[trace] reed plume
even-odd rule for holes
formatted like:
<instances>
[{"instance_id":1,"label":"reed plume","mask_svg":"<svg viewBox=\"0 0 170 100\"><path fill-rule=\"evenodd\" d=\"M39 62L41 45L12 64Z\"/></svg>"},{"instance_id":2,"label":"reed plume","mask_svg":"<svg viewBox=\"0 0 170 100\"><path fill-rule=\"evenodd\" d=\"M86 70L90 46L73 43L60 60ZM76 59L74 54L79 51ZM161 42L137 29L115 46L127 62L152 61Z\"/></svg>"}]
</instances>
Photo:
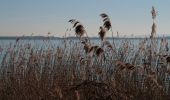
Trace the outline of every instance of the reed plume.
<instances>
[{"instance_id":1,"label":"reed plume","mask_svg":"<svg viewBox=\"0 0 170 100\"><path fill-rule=\"evenodd\" d=\"M99 47L97 46L91 46L90 50L89 48L89 53L92 52L93 52Z\"/></svg>"},{"instance_id":2,"label":"reed plume","mask_svg":"<svg viewBox=\"0 0 170 100\"><path fill-rule=\"evenodd\" d=\"M102 16L103 22L103 28L104 28L106 32L105 33L110 30L111 30L112 34L113 42L114 48L115 46L114 40L112 27L110 19L108 15L104 13L100 14L101 18ZM103 40L105 35L106 34L104 34L99 37ZM100 37L103 36L103 39ZM101 32L98 33L101 34L103 32L99 33ZM101 27L100 26L100 28L101 28Z\"/></svg>"},{"instance_id":3,"label":"reed plume","mask_svg":"<svg viewBox=\"0 0 170 100\"><path fill-rule=\"evenodd\" d=\"M96 54L99 58L100 54L101 56L104 51L102 48L101 48L99 46L96 50Z\"/></svg>"},{"instance_id":4,"label":"reed plume","mask_svg":"<svg viewBox=\"0 0 170 100\"><path fill-rule=\"evenodd\" d=\"M155 19L157 15L157 13L154 7L152 5L152 11L151 11L153 22L151 34L150 38L153 38L156 34L156 28Z\"/></svg>"},{"instance_id":5,"label":"reed plume","mask_svg":"<svg viewBox=\"0 0 170 100\"><path fill-rule=\"evenodd\" d=\"M107 31L111 28L111 24L110 19L108 15L104 13L100 14L100 15L103 19L103 26Z\"/></svg>"},{"instance_id":6,"label":"reed plume","mask_svg":"<svg viewBox=\"0 0 170 100\"><path fill-rule=\"evenodd\" d=\"M106 31L101 25L100 29L99 33L98 33L100 37L101 41L103 41L106 33Z\"/></svg>"},{"instance_id":7,"label":"reed plume","mask_svg":"<svg viewBox=\"0 0 170 100\"><path fill-rule=\"evenodd\" d=\"M118 70L121 71L125 69L126 67L125 63L121 61L116 61L115 64Z\"/></svg>"},{"instance_id":8,"label":"reed plume","mask_svg":"<svg viewBox=\"0 0 170 100\"><path fill-rule=\"evenodd\" d=\"M135 66L129 63L127 63L125 64L127 69L130 70L136 69L135 68Z\"/></svg>"},{"instance_id":9,"label":"reed plume","mask_svg":"<svg viewBox=\"0 0 170 100\"><path fill-rule=\"evenodd\" d=\"M73 28L75 29L75 33L77 37L82 37L85 33L85 28L84 27L80 22L75 19L70 19L72 20L67 21L73 24Z\"/></svg>"},{"instance_id":10,"label":"reed plume","mask_svg":"<svg viewBox=\"0 0 170 100\"><path fill-rule=\"evenodd\" d=\"M155 9L153 5L152 7L152 11L151 12L153 21L156 17L157 15L157 13Z\"/></svg>"},{"instance_id":11,"label":"reed plume","mask_svg":"<svg viewBox=\"0 0 170 100\"><path fill-rule=\"evenodd\" d=\"M156 34L156 24L153 22L151 34L151 37L149 38L153 38Z\"/></svg>"}]
</instances>

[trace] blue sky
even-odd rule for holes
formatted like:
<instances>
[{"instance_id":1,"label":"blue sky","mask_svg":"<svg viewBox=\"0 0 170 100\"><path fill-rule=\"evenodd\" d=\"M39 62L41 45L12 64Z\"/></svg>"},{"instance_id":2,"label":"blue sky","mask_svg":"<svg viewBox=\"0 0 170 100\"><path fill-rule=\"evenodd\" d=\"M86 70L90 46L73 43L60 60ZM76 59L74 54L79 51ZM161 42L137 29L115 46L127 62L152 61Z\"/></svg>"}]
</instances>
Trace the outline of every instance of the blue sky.
<instances>
[{"instance_id":1,"label":"blue sky","mask_svg":"<svg viewBox=\"0 0 170 100\"><path fill-rule=\"evenodd\" d=\"M66 29L71 27L71 24L66 21L73 18L77 19L83 23L89 36L97 36L99 28L102 24L102 20L99 15L101 13L107 13L110 17L112 23L112 27L115 34L118 30L121 36L134 34L134 36L143 35L149 35L151 30L152 21L151 16L151 7L154 6L158 12L158 16L156 20L157 26L157 34L170 34L170 19L169 21L170 15L169 11L170 9L170 0L0 0L0 36L5 36L5 35L9 36L30 35L34 32L34 35L45 35L49 32L56 36L63 36ZM74 35L73 31L66 34ZM111 33L107 33L107 36L111 36Z\"/></svg>"}]
</instances>

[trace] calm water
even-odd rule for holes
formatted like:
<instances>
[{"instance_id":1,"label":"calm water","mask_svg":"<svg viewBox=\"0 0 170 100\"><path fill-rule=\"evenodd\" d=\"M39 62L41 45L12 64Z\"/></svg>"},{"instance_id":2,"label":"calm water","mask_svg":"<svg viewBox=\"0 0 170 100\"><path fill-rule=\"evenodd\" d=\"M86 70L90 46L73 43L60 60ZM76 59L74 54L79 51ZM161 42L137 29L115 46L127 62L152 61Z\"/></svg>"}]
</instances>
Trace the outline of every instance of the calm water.
<instances>
[{"instance_id":1,"label":"calm water","mask_svg":"<svg viewBox=\"0 0 170 100\"><path fill-rule=\"evenodd\" d=\"M18 43L22 45L30 43L28 44L30 44L36 48L38 49L43 48L51 47L56 48L59 46L63 46L64 42L64 40L62 39L56 39L48 40L34 39L36 40L30 39L22 39L24 40L19 40L19 42ZM3 56L7 50L11 47L13 47L16 43L16 39L0 39L0 63L1 61L3 57ZM139 43L145 39L139 39L135 38L131 39L133 38L129 38L127 39L116 39L114 40L115 42L116 47L119 48L123 43L127 42L132 45L134 49L137 48L138 48ZM99 39L92 39L90 40L92 44L97 45L99 45L100 47L101 43ZM79 40L77 39L68 39L67 42L67 44L74 44L79 42ZM159 47L159 46L161 39L157 39L158 49ZM109 43L113 43L113 40L112 39L106 39L111 42ZM166 40L168 41L169 45L170 43L170 38ZM3 52L2 50L3 47Z\"/></svg>"},{"instance_id":2,"label":"calm water","mask_svg":"<svg viewBox=\"0 0 170 100\"><path fill-rule=\"evenodd\" d=\"M34 39L36 40L30 39L22 39L24 40L19 40L20 44L26 44L30 43L35 46L37 47L41 47L49 45L53 45L54 47L61 46L63 44L64 40L62 39L53 39L48 41L41 39ZM138 46L139 42L140 42L145 39L132 38L128 38L126 39L115 39L114 42L115 40L115 44L118 48L122 43L126 42L125 41L130 43L134 45L134 46ZM0 39L0 47L4 48L7 47L8 47L15 44L16 43L16 39ZM92 39L90 40L92 44L96 45L100 45L100 43L101 43L99 39ZM68 41L66 42L76 43L80 40L76 39L68 39ZM162 39L157 39L158 46L160 44L160 40ZM113 40L112 39L106 39L111 42L109 43L113 43ZM169 41L170 43L170 38L167 39L169 44L170 44Z\"/></svg>"},{"instance_id":3,"label":"calm water","mask_svg":"<svg viewBox=\"0 0 170 100\"><path fill-rule=\"evenodd\" d=\"M39 39L34 39L36 40L30 39L22 39L24 40L19 40L19 42L23 44L30 43L35 46L40 47L45 46L43 45L48 45L50 44L56 46L61 46L63 44L64 40L62 39L54 39L47 41ZM130 43L134 43L132 44L136 45L141 41L144 39L115 39L115 43L117 47L118 46L122 43L124 42L122 41L128 41ZM16 43L16 39L0 39L0 47L7 47L11 45L14 45ZM96 45L100 45L100 43L101 43L99 39L92 39L90 40L92 44ZM68 42L75 43L79 41L78 39L68 39ZM112 43L113 43L113 40L111 39L106 39L109 41Z\"/></svg>"}]
</instances>

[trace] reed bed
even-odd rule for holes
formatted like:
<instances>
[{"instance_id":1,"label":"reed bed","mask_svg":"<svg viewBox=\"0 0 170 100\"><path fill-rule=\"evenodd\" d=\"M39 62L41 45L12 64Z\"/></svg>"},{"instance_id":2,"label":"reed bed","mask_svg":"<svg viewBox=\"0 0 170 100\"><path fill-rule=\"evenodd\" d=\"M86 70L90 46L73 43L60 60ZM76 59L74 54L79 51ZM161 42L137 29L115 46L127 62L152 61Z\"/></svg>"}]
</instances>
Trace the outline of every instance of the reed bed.
<instances>
[{"instance_id":1,"label":"reed bed","mask_svg":"<svg viewBox=\"0 0 170 100\"><path fill-rule=\"evenodd\" d=\"M139 44L137 50L131 42L127 40L123 40L122 44L114 50L108 46L105 47L101 56L101 58L97 53L90 54L90 51L85 52L84 48L84 44L80 42L71 42L66 39L63 45L56 47L50 44L50 40L45 44L47 44L46 48L42 47L36 48L30 43L25 43L18 41L13 45L10 46L7 51L3 51L3 57L0 68L0 100L135 100L139 99L143 100L160 100L160 99L164 100L169 99L170 95L169 67L170 62L167 49L167 40L163 38L160 42L159 54L157 54L153 57L157 58L156 62L151 62L157 66L151 67L149 60L150 52L148 47L149 43L149 39L143 39Z\"/></svg>"},{"instance_id":2,"label":"reed bed","mask_svg":"<svg viewBox=\"0 0 170 100\"><path fill-rule=\"evenodd\" d=\"M84 27L80 22L74 19L70 20L75 30L76 35L79 40L75 42L71 41L65 37L62 41L62 45L55 46L51 42L50 38L44 41L44 46L40 47L34 46L30 41L22 42L21 39L17 39L15 44L6 47L1 49L1 55L2 60L0 64L0 100L170 100L170 61L169 48L168 41L164 37L160 42L155 38L154 38L156 30L152 31L151 38L146 38L141 40L136 48L132 42L127 39L122 40L120 46L115 46L114 37L112 43L108 41L105 37L106 34L110 29L112 33L111 23L108 15L103 13L99 16L101 16L104 24L99 28L99 36L101 40L100 45L93 45L88 37ZM154 15L153 20L156 16L154 12L152 12ZM160 46L153 47L152 44ZM86 37L82 36L86 33Z\"/></svg>"}]
</instances>

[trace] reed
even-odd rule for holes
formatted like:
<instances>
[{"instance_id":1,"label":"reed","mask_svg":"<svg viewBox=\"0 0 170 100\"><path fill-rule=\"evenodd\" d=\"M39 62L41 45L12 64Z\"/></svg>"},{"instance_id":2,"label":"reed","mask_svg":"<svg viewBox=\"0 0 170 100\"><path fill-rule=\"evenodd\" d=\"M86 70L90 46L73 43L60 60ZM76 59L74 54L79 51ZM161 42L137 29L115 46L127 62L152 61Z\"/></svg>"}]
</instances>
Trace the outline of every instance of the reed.
<instances>
[{"instance_id":1,"label":"reed","mask_svg":"<svg viewBox=\"0 0 170 100\"><path fill-rule=\"evenodd\" d=\"M127 40L122 40L120 45L115 48L113 44L108 41L105 37L107 31L111 28L111 24L107 14L101 14L104 24L100 28L99 34L103 45L95 45L86 39L82 38L85 32L84 26L78 21L73 19L69 21L73 24L73 28L75 29L75 33L77 37L81 37L80 41L76 42L65 38L65 39L61 41L62 45L53 45L49 37L48 40L43 42L45 44L41 47L36 47L31 41L23 42L21 38L16 40L16 43L5 47L4 48L0 46L1 50L0 58L2 58L0 65L0 100L169 100L170 94L170 88L169 73L170 65L169 46L165 38L160 42L161 48L155 48L158 50L154 56L152 56L152 59L159 59L154 61L150 59L151 48L149 48L151 44L147 38L140 41L136 47L131 41Z\"/></svg>"}]
</instances>

